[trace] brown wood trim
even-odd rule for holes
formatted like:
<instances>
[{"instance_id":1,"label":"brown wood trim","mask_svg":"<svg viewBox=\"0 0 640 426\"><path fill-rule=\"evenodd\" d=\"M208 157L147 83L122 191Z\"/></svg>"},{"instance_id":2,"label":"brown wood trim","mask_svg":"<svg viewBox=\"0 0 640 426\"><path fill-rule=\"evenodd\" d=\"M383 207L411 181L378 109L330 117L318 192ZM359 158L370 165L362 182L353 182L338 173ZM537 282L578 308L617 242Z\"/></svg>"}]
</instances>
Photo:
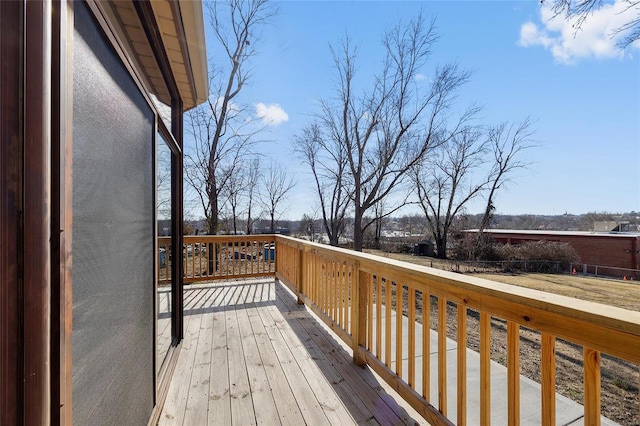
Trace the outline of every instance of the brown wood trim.
<instances>
[{"instance_id":1,"label":"brown wood trim","mask_svg":"<svg viewBox=\"0 0 640 426\"><path fill-rule=\"evenodd\" d=\"M48 424L50 412L50 275L50 165L51 131L50 127L51 95L50 89L51 43L51 3L42 1L25 2L25 40L25 73L24 100L24 235L23 327L24 337L23 381L24 385L23 419L25 424Z\"/></svg>"},{"instance_id":2,"label":"brown wood trim","mask_svg":"<svg viewBox=\"0 0 640 426\"><path fill-rule=\"evenodd\" d=\"M71 279L72 239L72 177L73 81L73 0L56 0L53 4L51 86L52 91L52 111L51 124L52 128L51 167L51 363L51 424L70 425L72 421L72 283Z\"/></svg>"},{"instance_id":3,"label":"brown wood trim","mask_svg":"<svg viewBox=\"0 0 640 426\"><path fill-rule=\"evenodd\" d=\"M183 250L183 155L174 155L173 158L177 161L172 161L172 183L171 181L173 206L172 219L172 233L175 237L172 241L172 253L174 253L174 261L172 271L172 291L173 295L172 324L172 335L177 341L181 341L183 337L183 296L184 276L182 256ZM175 96L172 102L171 132L181 152L183 152L183 104L179 96ZM178 253L181 259L176 259ZM176 94L178 87L174 87Z\"/></svg>"},{"instance_id":4,"label":"brown wood trim","mask_svg":"<svg viewBox=\"0 0 640 426\"><path fill-rule=\"evenodd\" d=\"M179 90L172 71L170 62L165 49L157 22L150 2L146 1L134 1L133 3L148 39L153 52L170 94L173 101L180 98ZM181 106L180 112L182 113L182 102L180 102ZM172 128L173 126L173 118L172 120Z\"/></svg>"},{"instance_id":5,"label":"brown wood trim","mask_svg":"<svg viewBox=\"0 0 640 426\"><path fill-rule=\"evenodd\" d=\"M23 107L22 103L23 65L23 1L0 1L0 88L0 264L0 384L0 424L22 424L22 338L20 322L21 247L22 175L23 136L21 124Z\"/></svg>"}]
</instances>

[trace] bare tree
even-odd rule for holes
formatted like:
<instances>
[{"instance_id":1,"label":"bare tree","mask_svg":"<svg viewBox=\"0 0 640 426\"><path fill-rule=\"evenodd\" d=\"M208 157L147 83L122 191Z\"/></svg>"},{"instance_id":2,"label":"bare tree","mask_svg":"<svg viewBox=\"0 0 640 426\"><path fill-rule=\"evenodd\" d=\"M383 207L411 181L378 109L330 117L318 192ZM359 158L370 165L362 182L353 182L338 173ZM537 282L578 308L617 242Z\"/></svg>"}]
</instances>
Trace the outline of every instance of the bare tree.
<instances>
[{"instance_id":1,"label":"bare tree","mask_svg":"<svg viewBox=\"0 0 640 426\"><path fill-rule=\"evenodd\" d=\"M238 220L241 213L244 191L246 184L246 171L243 163L237 162L228 177L227 183L222 190L222 194L224 201L222 204L228 206L229 212L229 217L231 221L231 227L234 235L238 235Z\"/></svg>"},{"instance_id":2,"label":"bare tree","mask_svg":"<svg viewBox=\"0 0 640 426\"><path fill-rule=\"evenodd\" d=\"M253 228L256 221L260 219L260 217L254 217L253 213L259 186L260 180L262 176L260 163L260 159L258 156L254 156L250 161L246 173L246 190L245 194L246 198L246 234L249 235L253 232Z\"/></svg>"},{"instance_id":3,"label":"bare tree","mask_svg":"<svg viewBox=\"0 0 640 426\"><path fill-rule=\"evenodd\" d=\"M345 229L345 217L349 207L353 191L349 173L346 151L340 135L336 133L337 129L333 127L328 122L325 128L330 134L326 135L322 133L322 127L317 123L313 123L303 129L301 134L295 136L293 142L294 149L299 155L304 163L309 165L314 178L317 193L320 203L323 224L331 245L336 247Z\"/></svg>"},{"instance_id":4,"label":"bare tree","mask_svg":"<svg viewBox=\"0 0 640 426\"><path fill-rule=\"evenodd\" d=\"M433 20L430 24L420 15L406 24L398 24L384 34L383 41L385 55L381 72L375 76L370 87L359 97L355 92L356 50L352 47L348 38L341 44L339 52L332 48L335 66L338 76L338 87L336 99L322 102L322 126L340 137L340 145L345 148L350 175L353 180L354 238L354 249L362 251L363 233L367 226L363 219L368 210L391 194L405 182L408 171L431 149L438 143L444 143L456 133L476 110L468 110L455 120L450 109L457 91L469 78L469 73L462 71L454 64L437 67L429 76L429 84L420 84L420 80L425 78L422 69L427 63L433 46L437 39Z\"/></svg>"},{"instance_id":5,"label":"bare tree","mask_svg":"<svg viewBox=\"0 0 640 426\"><path fill-rule=\"evenodd\" d=\"M611 4L600 0L548 0L551 4L551 8L555 12L556 16L561 15L568 19L575 19L573 27L576 32L580 31L589 16L599 9L605 4ZM626 12L632 10L636 10L635 17L631 19L623 25L614 30L612 36L622 35L622 39L617 42L618 47L626 48L638 40L640 40L640 0L619 0L625 6L620 12ZM542 4L546 0L541 0Z\"/></svg>"},{"instance_id":6,"label":"bare tree","mask_svg":"<svg viewBox=\"0 0 640 426\"><path fill-rule=\"evenodd\" d=\"M266 212L270 219L270 232L274 234L277 217L281 213L279 209L283 201L285 201L291 191L296 186L293 178L288 177L284 168L275 162L272 161L265 177L264 187L262 197L262 202Z\"/></svg>"},{"instance_id":7,"label":"bare tree","mask_svg":"<svg viewBox=\"0 0 640 426\"><path fill-rule=\"evenodd\" d=\"M487 150L487 141L479 129L469 127L453 137L449 143L440 147L437 153L416 165L412 170L412 178L416 189L418 202L426 218L428 227L435 241L438 257L447 258L447 240L450 231L458 214L462 212L466 204L480 194L487 184L486 178L480 178L477 182L472 181L474 172L484 163Z\"/></svg>"},{"instance_id":8,"label":"bare tree","mask_svg":"<svg viewBox=\"0 0 640 426\"><path fill-rule=\"evenodd\" d=\"M247 66L251 58L256 55L255 47L262 27L274 15L275 11L266 0L229 0L225 2L216 1L208 4L211 28L226 61L217 61L211 65L210 86L212 90L208 102L187 113L186 130L192 137L193 145L190 150L185 152L185 176L195 191L205 214L208 233L216 233L218 229L218 218L222 207L220 199L233 174L239 160L247 154L249 145L255 141L255 137L262 129L253 118L248 106L243 106L237 101L237 97L251 76Z\"/></svg>"},{"instance_id":9,"label":"bare tree","mask_svg":"<svg viewBox=\"0 0 640 426\"><path fill-rule=\"evenodd\" d=\"M489 174L488 183L488 193L486 197L486 204L479 230L480 234L489 227L492 215L495 210L494 201L496 193L510 180L510 176L515 170L527 167L530 163L523 158L523 151L538 145L532 138L534 132L531 127L531 120L527 118L518 124L504 122L488 129L488 141L492 155L492 167Z\"/></svg>"},{"instance_id":10,"label":"bare tree","mask_svg":"<svg viewBox=\"0 0 640 426\"><path fill-rule=\"evenodd\" d=\"M317 219L313 216L304 213L299 223L299 233L307 235L311 241L314 241L314 237L316 232L315 225Z\"/></svg>"}]
</instances>

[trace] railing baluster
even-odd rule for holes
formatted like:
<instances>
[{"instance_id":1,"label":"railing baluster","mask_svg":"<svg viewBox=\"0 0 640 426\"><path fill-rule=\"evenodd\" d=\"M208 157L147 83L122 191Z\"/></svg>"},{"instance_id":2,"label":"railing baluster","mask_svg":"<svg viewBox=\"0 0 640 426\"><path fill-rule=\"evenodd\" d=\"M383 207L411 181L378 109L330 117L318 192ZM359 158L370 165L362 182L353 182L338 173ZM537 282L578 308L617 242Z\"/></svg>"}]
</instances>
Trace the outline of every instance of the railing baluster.
<instances>
[{"instance_id":1,"label":"railing baluster","mask_svg":"<svg viewBox=\"0 0 640 426\"><path fill-rule=\"evenodd\" d=\"M338 322L340 326L346 329L345 324L341 322L339 316L340 310L343 305L340 300L341 298L341 288L340 271L341 265L337 262L334 261L334 299L333 297L334 303L333 311L334 313L334 321Z\"/></svg>"},{"instance_id":2,"label":"railing baluster","mask_svg":"<svg viewBox=\"0 0 640 426\"><path fill-rule=\"evenodd\" d=\"M601 390L601 374L600 367L601 357L600 352L585 346L583 350L584 386L584 424L598 426L601 424L600 410Z\"/></svg>"},{"instance_id":3,"label":"railing baluster","mask_svg":"<svg viewBox=\"0 0 640 426\"><path fill-rule=\"evenodd\" d=\"M491 343L490 339L491 319L490 314L481 311L480 316L480 401L480 424L483 426L490 424L491 412L490 393L491 387L490 383L491 371L491 360L490 355Z\"/></svg>"},{"instance_id":4,"label":"railing baluster","mask_svg":"<svg viewBox=\"0 0 640 426\"><path fill-rule=\"evenodd\" d=\"M327 287L327 315L335 322L341 325L338 319L337 310L335 301L336 301L335 295L337 290L336 275L336 264L333 260L328 260L327 269L328 274Z\"/></svg>"},{"instance_id":5,"label":"railing baluster","mask_svg":"<svg viewBox=\"0 0 640 426\"><path fill-rule=\"evenodd\" d=\"M396 321L396 374L402 379L403 367L403 344L402 333L403 311L403 288L402 284L395 282L396 302L396 311L395 315Z\"/></svg>"},{"instance_id":6,"label":"railing baluster","mask_svg":"<svg viewBox=\"0 0 640 426\"><path fill-rule=\"evenodd\" d=\"M327 269L326 259L320 257L321 261L321 306L321 310L326 313L326 309L327 305L326 301L327 297Z\"/></svg>"},{"instance_id":7,"label":"railing baluster","mask_svg":"<svg viewBox=\"0 0 640 426\"><path fill-rule=\"evenodd\" d=\"M354 303L351 297L351 289L359 283L354 278L347 283L345 289L345 323L350 326L347 329L348 333L352 331L352 321L351 310L350 306Z\"/></svg>"},{"instance_id":8,"label":"railing baluster","mask_svg":"<svg viewBox=\"0 0 640 426\"><path fill-rule=\"evenodd\" d=\"M447 315L446 308L446 301L443 297L438 297L438 389L439 411L445 416L447 416L447 401L446 356L446 336L447 338L446 319Z\"/></svg>"},{"instance_id":9,"label":"railing baluster","mask_svg":"<svg viewBox=\"0 0 640 426\"><path fill-rule=\"evenodd\" d=\"M382 360L382 294L381 281L380 276L376 276L376 357L380 360Z\"/></svg>"},{"instance_id":10,"label":"railing baluster","mask_svg":"<svg viewBox=\"0 0 640 426\"><path fill-rule=\"evenodd\" d=\"M314 299L314 304L321 308L320 299L320 289L319 278L321 271L319 261L317 254L318 253L314 253L314 294L315 292Z\"/></svg>"},{"instance_id":11,"label":"railing baluster","mask_svg":"<svg viewBox=\"0 0 640 426\"><path fill-rule=\"evenodd\" d=\"M422 369L422 396L429 402L431 398L430 393L430 348L430 319L431 317L430 312L431 306L429 293L421 292L422 304L422 352L423 356Z\"/></svg>"},{"instance_id":12,"label":"railing baluster","mask_svg":"<svg viewBox=\"0 0 640 426\"><path fill-rule=\"evenodd\" d=\"M349 280L347 280L345 270L346 272L347 265L343 263L338 263L338 278L339 288L345 289L345 299L352 299L348 296L355 294L349 291L350 286L349 284ZM350 331L353 327L352 321L347 320L347 316L353 317L354 312L350 306L346 306L343 321L343 328ZM358 285L357 281L353 287L357 288L359 284Z\"/></svg>"},{"instance_id":13,"label":"railing baluster","mask_svg":"<svg viewBox=\"0 0 640 426\"><path fill-rule=\"evenodd\" d=\"M369 284L369 274L358 269L358 283L352 283L350 297L352 301L352 305L353 312L351 316L351 333L353 336L353 342L354 360L358 366L366 364L366 358L363 353L366 343L367 321L366 322L368 301L367 298L369 292L367 288Z\"/></svg>"},{"instance_id":14,"label":"railing baluster","mask_svg":"<svg viewBox=\"0 0 640 426\"><path fill-rule=\"evenodd\" d=\"M328 297L329 306L328 306L330 318L335 322L337 321L337 307L336 309L337 301L337 293L336 270L336 263L333 261L329 261L329 269L330 273L329 284L329 299Z\"/></svg>"},{"instance_id":15,"label":"railing baluster","mask_svg":"<svg viewBox=\"0 0 640 426\"><path fill-rule=\"evenodd\" d=\"M196 255L195 248L195 244L191 243L193 244L190 244L191 248L191 273L190 277L194 278L196 276L195 271L195 259ZM187 275L189 275L188 272Z\"/></svg>"},{"instance_id":16,"label":"railing baluster","mask_svg":"<svg viewBox=\"0 0 640 426\"><path fill-rule=\"evenodd\" d=\"M367 333L367 350L372 353L373 342L372 344L373 336L373 278L372 274L367 274L368 280L368 310Z\"/></svg>"},{"instance_id":17,"label":"railing baluster","mask_svg":"<svg viewBox=\"0 0 640 426\"><path fill-rule=\"evenodd\" d=\"M324 276L325 272L325 268L324 259L318 254L317 264L318 262L318 273L317 277L318 291L318 298L317 304L321 311L324 311L324 305L325 283Z\"/></svg>"},{"instance_id":18,"label":"railing baluster","mask_svg":"<svg viewBox=\"0 0 640 426\"><path fill-rule=\"evenodd\" d=\"M357 278L354 286L351 286L349 282L343 278L342 270L345 265L338 263L339 269L340 285L338 291L338 302L339 312L338 312L343 329L349 333L353 333L355 325L354 324L354 315L359 313L359 308L353 308L357 304L353 303L348 302L353 299L355 294L354 292L356 287L360 286L359 277ZM363 336L359 336L363 342L366 340L366 332ZM367 318L358 318L358 321L365 321ZM362 301L367 300L363 298ZM366 297L366 295L360 297Z\"/></svg>"},{"instance_id":19,"label":"railing baluster","mask_svg":"<svg viewBox=\"0 0 640 426\"><path fill-rule=\"evenodd\" d=\"M330 317L333 312L335 292L335 275L334 270L335 264L332 260L327 260L327 273L328 275L327 280L328 284L327 291L328 289L327 296L327 311ZM335 322L335 315L333 318Z\"/></svg>"},{"instance_id":20,"label":"railing baluster","mask_svg":"<svg viewBox=\"0 0 640 426\"><path fill-rule=\"evenodd\" d=\"M466 425L466 412L467 382L466 377L467 369L466 362L467 340L467 310L465 306L459 303L457 307L457 421L458 425Z\"/></svg>"},{"instance_id":21,"label":"railing baluster","mask_svg":"<svg viewBox=\"0 0 640 426\"><path fill-rule=\"evenodd\" d=\"M330 262L325 258L323 259L324 269L323 267L324 275L324 303L323 305L325 314L329 315L330 301L330 272L329 270L330 266Z\"/></svg>"},{"instance_id":22,"label":"railing baluster","mask_svg":"<svg viewBox=\"0 0 640 426\"><path fill-rule=\"evenodd\" d=\"M507 321L507 359L508 381L508 423L515 426L519 425L520 419L520 378L519 355L519 325L511 321Z\"/></svg>"},{"instance_id":23,"label":"railing baluster","mask_svg":"<svg viewBox=\"0 0 640 426\"><path fill-rule=\"evenodd\" d=\"M331 260L326 260L327 268L327 289L326 308L329 315L331 317L333 301L334 291L333 293L334 287L334 277L333 268L334 264Z\"/></svg>"},{"instance_id":24,"label":"railing baluster","mask_svg":"<svg viewBox=\"0 0 640 426\"><path fill-rule=\"evenodd\" d=\"M385 279L385 343L385 363L387 367L391 369L391 327L392 305L391 280Z\"/></svg>"},{"instance_id":25,"label":"railing baluster","mask_svg":"<svg viewBox=\"0 0 640 426\"><path fill-rule=\"evenodd\" d=\"M541 338L541 384L542 424L556 424L556 392L555 388L556 378L555 337L547 333L542 333Z\"/></svg>"},{"instance_id":26,"label":"railing baluster","mask_svg":"<svg viewBox=\"0 0 640 426\"><path fill-rule=\"evenodd\" d=\"M415 307L415 289L411 287L408 287L408 297L407 295L408 302L408 333L408 383L411 388L415 389L415 360L416 356L415 343L416 318Z\"/></svg>"},{"instance_id":27,"label":"railing baluster","mask_svg":"<svg viewBox=\"0 0 640 426\"><path fill-rule=\"evenodd\" d=\"M183 244L182 253L182 261L183 269L183 273L187 278L187 273L188 259L186 255L187 253L186 245Z\"/></svg>"}]
</instances>

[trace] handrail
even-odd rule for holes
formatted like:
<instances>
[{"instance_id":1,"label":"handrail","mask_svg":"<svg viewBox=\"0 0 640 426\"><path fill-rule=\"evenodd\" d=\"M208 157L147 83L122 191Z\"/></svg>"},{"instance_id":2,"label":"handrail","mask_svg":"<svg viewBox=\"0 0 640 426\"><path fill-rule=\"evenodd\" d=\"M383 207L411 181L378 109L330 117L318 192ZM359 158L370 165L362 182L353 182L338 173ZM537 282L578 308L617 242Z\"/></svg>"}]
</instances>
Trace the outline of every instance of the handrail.
<instances>
[{"instance_id":1,"label":"handrail","mask_svg":"<svg viewBox=\"0 0 640 426\"><path fill-rule=\"evenodd\" d=\"M446 343L447 304L455 304L457 309L457 385L456 418L459 425L466 421L466 331L467 309L480 311L480 418L482 424L490 418L490 321L492 317L507 320L507 399L509 423L517 425L520 411L519 388L519 346L521 326L541 332L542 383L541 416L543 424L555 424L555 347L557 338L583 346L585 392L584 405L585 424L600 424L600 363L601 352L640 365L640 313L609 306L426 267L282 236L275 236L278 259L275 276L296 291L300 303L305 303L331 327L354 351L354 361L359 364L367 363L431 423L452 424L447 416ZM432 394L430 387L430 356L420 357L422 365L417 365L416 351L431 353L429 327L417 327L416 319L421 319L423 324L430 324L430 303L437 303L437 362L438 382ZM422 368L422 377L416 377L417 366ZM403 300L403 309L398 310L395 303ZM423 347L417 348L419 330ZM424 301L429 301L426 309L422 309Z\"/></svg>"}]
</instances>

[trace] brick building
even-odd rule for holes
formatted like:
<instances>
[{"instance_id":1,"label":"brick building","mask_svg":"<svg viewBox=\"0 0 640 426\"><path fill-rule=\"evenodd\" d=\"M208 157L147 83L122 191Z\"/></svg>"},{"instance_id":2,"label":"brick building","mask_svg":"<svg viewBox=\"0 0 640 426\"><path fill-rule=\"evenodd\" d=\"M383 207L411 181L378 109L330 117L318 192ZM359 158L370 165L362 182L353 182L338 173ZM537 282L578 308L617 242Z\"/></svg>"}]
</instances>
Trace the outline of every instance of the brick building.
<instances>
[{"instance_id":1,"label":"brick building","mask_svg":"<svg viewBox=\"0 0 640 426\"><path fill-rule=\"evenodd\" d=\"M640 269L640 233L616 233L592 232L558 231L520 230L492 229L484 232L489 233L497 243L517 244L532 241L538 241L542 240L567 243L571 245L580 257L580 261L586 264L619 268ZM477 230L471 230L468 232L477 232Z\"/></svg>"}]
</instances>

